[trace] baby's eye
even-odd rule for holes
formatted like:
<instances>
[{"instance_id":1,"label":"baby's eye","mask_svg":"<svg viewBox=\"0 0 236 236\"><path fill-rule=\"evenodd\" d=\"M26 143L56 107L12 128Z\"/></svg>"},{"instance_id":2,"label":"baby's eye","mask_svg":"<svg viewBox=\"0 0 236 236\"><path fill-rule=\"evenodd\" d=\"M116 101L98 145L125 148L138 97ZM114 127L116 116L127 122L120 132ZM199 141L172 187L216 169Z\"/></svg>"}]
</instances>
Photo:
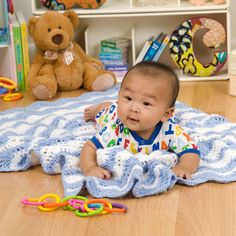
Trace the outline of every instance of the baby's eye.
<instances>
[{"instance_id":1,"label":"baby's eye","mask_svg":"<svg viewBox=\"0 0 236 236\"><path fill-rule=\"evenodd\" d=\"M148 102L143 102L143 105L145 106L149 106L152 105Z\"/></svg>"},{"instance_id":2,"label":"baby's eye","mask_svg":"<svg viewBox=\"0 0 236 236\"><path fill-rule=\"evenodd\" d=\"M131 101L133 99L129 96L125 96L125 99L129 101Z\"/></svg>"}]
</instances>

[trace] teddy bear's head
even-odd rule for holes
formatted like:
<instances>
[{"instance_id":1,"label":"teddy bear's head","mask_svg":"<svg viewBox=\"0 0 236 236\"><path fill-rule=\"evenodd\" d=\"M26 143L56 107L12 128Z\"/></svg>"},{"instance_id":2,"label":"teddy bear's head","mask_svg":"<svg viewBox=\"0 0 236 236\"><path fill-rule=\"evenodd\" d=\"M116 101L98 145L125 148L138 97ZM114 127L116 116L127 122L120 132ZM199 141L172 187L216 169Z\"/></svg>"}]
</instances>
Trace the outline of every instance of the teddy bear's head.
<instances>
[{"instance_id":1,"label":"teddy bear's head","mask_svg":"<svg viewBox=\"0 0 236 236\"><path fill-rule=\"evenodd\" d=\"M77 14L73 11L68 11L62 14L58 12L54 11L48 11L41 16L37 18L32 16L29 20L29 32L35 43L38 49L43 51L50 50L55 51L62 50L68 47L74 36L74 29L79 25L79 20Z\"/></svg>"}]
</instances>

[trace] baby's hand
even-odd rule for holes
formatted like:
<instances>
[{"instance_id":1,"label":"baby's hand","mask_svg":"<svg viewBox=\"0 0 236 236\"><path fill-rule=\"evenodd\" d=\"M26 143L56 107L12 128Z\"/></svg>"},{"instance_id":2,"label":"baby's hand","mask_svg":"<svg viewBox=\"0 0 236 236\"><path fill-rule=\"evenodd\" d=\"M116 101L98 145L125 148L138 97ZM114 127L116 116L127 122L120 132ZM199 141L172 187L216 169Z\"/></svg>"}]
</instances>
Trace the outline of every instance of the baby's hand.
<instances>
[{"instance_id":1,"label":"baby's hand","mask_svg":"<svg viewBox=\"0 0 236 236\"><path fill-rule=\"evenodd\" d=\"M199 155L194 153L185 153L180 157L180 161L177 165L172 168L172 170L175 174L178 177L186 179L191 179L191 175L196 172L197 169L199 165L200 159Z\"/></svg>"},{"instance_id":2,"label":"baby's hand","mask_svg":"<svg viewBox=\"0 0 236 236\"><path fill-rule=\"evenodd\" d=\"M93 167L92 167L87 171L85 172L87 173L83 173L87 176L91 176L98 177L102 179L106 179L107 180L111 178L111 175L109 171L101 167L95 166Z\"/></svg>"},{"instance_id":3,"label":"baby's hand","mask_svg":"<svg viewBox=\"0 0 236 236\"><path fill-rule=\"evenodd\" d=\"M180 164L177 165L172 168L172 170L175 174L178 177L186 179L191 179L191 175L193 174L192 171L191 171L187 168L183 166Z\"/></svg>"}]
</instances>

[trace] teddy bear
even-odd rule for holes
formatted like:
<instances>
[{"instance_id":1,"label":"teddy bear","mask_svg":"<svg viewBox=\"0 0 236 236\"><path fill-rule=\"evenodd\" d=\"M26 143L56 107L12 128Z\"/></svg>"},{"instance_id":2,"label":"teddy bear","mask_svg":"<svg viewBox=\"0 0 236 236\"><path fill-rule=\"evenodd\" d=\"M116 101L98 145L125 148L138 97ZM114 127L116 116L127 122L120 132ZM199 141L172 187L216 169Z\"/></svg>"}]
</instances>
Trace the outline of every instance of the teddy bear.
<instances>
[{"instance_id":1,"label":"teddy bear","mask_svg":"<svg viewBox=\"0 0 236 236\"><path fill-rule=\"evenodd\" d=\"M200 6L205 4L207 0L190 0L190 1L193 5ZM213 3L218 5L221 4L225 3L225 0L213 0Z\"/></svg>"},{"instance_id":2,"label":"teddy bear","mask_svg":"<svg viewBox=\"0 0 236 236\"><path fill-rule=\"evenodd\" d=\"M64 10L69 9L75 6L78 6L79 8L90 9L96 9L98 8L106 2L106 0L40 0L41 3L46 7L51 10Z\"/></svg>"},{"instance_id":3,"label":"teddy bear","mask_svg":"<svg viewBox=\"0 0 236 236\"><path fill-rule=\"evenodd\" d=\"M36 47L36 51L30 67L28 78L29 78L29 86L34 97L40 100L46 100L54 97L58 90L61 91L74 90L83 86L86 89L90 91L104 91L116 84L116 79L114 74L110 71L106 71L101 61L87 55L81 47L73 40L75 28L79 25L79 17L74 11L70 10L71 11L65 11L63 14L56 11L48 11L39 17L30 17L28 26L30 36L32 37Z\"/></svg>"}]
</instances>

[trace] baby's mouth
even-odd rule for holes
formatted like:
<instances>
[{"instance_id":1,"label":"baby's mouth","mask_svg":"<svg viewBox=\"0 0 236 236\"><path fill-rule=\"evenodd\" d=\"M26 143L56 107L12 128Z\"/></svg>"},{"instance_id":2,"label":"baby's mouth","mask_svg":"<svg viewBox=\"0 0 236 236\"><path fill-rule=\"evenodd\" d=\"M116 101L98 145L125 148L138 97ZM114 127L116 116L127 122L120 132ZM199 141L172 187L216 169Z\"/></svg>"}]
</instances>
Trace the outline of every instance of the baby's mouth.
<instances>
[{"instance_id":1,"label":"baby's mouth","mask_svg":"<svg viewBox=\"0 0 236 236\"><path fill-rule=\"evenodd\" d=\"M140 122L139 121L139 120L134 118L128 117L128 120L134 123Z\"/></svg>"}]
</instances>

